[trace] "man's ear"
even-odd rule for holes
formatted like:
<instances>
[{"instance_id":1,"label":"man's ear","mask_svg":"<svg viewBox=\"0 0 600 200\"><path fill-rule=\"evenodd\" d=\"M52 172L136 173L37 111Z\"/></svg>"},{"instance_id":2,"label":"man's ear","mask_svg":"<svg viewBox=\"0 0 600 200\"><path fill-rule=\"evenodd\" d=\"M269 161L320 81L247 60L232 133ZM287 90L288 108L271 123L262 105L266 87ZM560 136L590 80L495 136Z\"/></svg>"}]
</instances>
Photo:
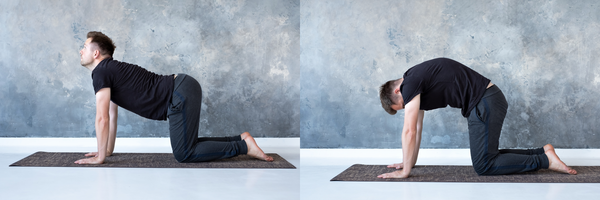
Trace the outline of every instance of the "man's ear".
<instances>
[{"instance_id":1,"label":"man's ear","mask_svg":"<svg viewBox=\"0 0 600 200\"><path fill-rule=\"evenodd\" d=\"M94 59L98 59L100 57L100 53L99 50L95 50L94 49L93 54Z\"/></svg>"},{"instance_id":2,"label":"man's ear","mask_svg":"<svg viewBox=\"0 0 600 200\"><path fill-rule=\"evenodd\" d=\"M400 88L395 88L394 91L395 94L400 94Z\"/></svg>"}]
</instances>

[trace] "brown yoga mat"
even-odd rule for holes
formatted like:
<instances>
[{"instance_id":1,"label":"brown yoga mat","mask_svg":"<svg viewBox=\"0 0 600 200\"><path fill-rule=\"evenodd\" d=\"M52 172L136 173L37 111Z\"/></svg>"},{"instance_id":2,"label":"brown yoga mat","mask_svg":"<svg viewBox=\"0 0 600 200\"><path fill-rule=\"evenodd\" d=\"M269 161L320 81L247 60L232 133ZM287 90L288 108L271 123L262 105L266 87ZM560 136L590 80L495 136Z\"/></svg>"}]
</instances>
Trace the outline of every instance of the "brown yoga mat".
<instances>
[{"instance_id":1,"label":"brown yoga mat","mask_svg":"<svg viewBox=\"0 0 600 200\"><path fill-rule=\"evenodd\" d=\"M600 166L570 166L577 171L578 175L572 175L560 173L545 169L539 171L508 175L483 176L477 175L472 166L441 166L431 165L415 166L411 171L410 177L406 179L387 179L377 178L378 175L395 171L397 169L389 168L385 165L367 165L355 164L336 176L330 181L380 181L403 182L499 182L522 183L600 183Z\"/></svg>"},{"instance_id":2,"label":"brown yoga mat","mask_svg":"<svg viewBox=\"0 0 600 200\"><path fill-rule=\"evenodd\" d=\"M290 168L295 169L295 166L277 154L266 154L274 158L274 162L268 162L256 159L246 155L242 155L230 158L207 162L189 163L181 163L177 162L172 153L115 153L111 156L106 158L105 163L98 165L83 165L75 164L74 162L85 157L85 153L61 152L37 152L29 156L10 165L11 167L16 166L43 167L105 167L128 168Z\"/></svg>"}]
</instances>

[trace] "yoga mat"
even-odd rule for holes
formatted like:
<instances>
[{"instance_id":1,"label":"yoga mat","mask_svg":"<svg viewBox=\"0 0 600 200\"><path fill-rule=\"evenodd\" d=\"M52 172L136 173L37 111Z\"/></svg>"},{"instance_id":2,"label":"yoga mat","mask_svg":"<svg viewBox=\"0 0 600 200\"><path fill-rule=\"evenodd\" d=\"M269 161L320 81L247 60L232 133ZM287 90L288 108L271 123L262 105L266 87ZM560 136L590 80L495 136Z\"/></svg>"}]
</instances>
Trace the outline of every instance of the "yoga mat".
<instances>
[{"instance_id":1,"label":"yoga mat","mask_svg":"<svg viewBox=\"0 0 600 200\"><path fill-rule=\"evenodd\" d=\"M103 164L95 165L83 165L75 164L74 162L85 157L85 153L63 152L43 152L39 151L10 165L10 167L22 166L35 167L105 167L128 168L289 168L296 169L293 165L277 154L266 154L274 158L274 162L268 162L256 159L246 155L242 155L230 158L206 162L190 163L181 163L177 162L172 153L113 153L113 155L106 158Z\"/></svg>"},{"instance_id":2,"label":"yoga mat","mask_svg":"<svg viewBox=\"0 0 600 200\"><path fill-rule=\"evenodd\" d=\"M577 171L578 175L572 175L560 173L545 169L534 172L506 175L483 176L477 175L472 166L445 166L429 165L415 166L411 171L411 175L406 179L387 179L377 178L378 175L395 171L397 169L391 168L387 168L387 165L367 165L355 164L350 167L332 179L330 181L380 181L403 182L499 182L522 183L600 183L600 166L570 166Z\"/></svg>"}]
</instances>

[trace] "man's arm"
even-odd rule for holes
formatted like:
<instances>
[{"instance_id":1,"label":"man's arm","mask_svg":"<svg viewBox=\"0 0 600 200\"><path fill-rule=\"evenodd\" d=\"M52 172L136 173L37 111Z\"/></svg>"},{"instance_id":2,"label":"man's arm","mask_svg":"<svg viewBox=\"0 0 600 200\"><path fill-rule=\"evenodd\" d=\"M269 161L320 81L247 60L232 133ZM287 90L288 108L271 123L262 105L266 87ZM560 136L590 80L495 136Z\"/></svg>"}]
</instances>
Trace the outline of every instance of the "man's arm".
<instances>
[{"instance_id":1,"label":"man's arm","mask_svg":"<svg viewBox=\"0 0 600 200\"><path fill-rule=\"evenodd\" d=\"M110 119L109 132L109 136L107 150L107 156L111 156L114 150L116 138L117 127L118 109L118 105L117 105L111 101L110 103L109 112Z\"/></svg>"},{"instance_id":2,"label":"man's arm","mask_svg":"<svg viewBox=\"0 0 600 200\"><path fill-rule=\"evenodd\" d=\"M420 148L421 140L424 114L424 110L420 110L419 113L417 127L417 135L416 142L417 142L414 150L415 162L410 166L414 166L416 163L418 157L418 153ZM391 168L401 169L404 167L404 163L396 163L394 164L389 165L386 167Z\"/></svg>"},{"instance_id":3,"label":"man's arm","mask_svg":"<svg viewBox=\"0 0 600 200\"><path fill-rule=\"evenodd\" d=\"M418 114L417 126L416 145L414 151L414 162L409 166L413 167L416 164L420 147L422 135L423 122L424 114L424 110L420 110Z\"/></svg>"},{"instance_id":4,"label":"man's arm","mask_svg":"<svg viewBox=\"0 0 600 200\"><path fill-rule=\"evenodd\" d=\"M109 110L110 125L109 126L109 134L107 148L107 152L106 157L111 156L114 150L116 137L117 127L118 109L118 105L111 101L110 103ZM97 152L91 152L87 154L84 155L89 157L92 156L94 157L97 156Z\"/></svg>"},{"instance_id":5,"label":"man's arm","mask_svg":"<svg viewBox=\"0 0 600 200\"><path fill-rule=\"evenodd\" d=\"M418 153L420 148L421 140L424 115L424 110L420 110L419 113L417 127L417 134L415 150L414 149L415 162L410 166L414 166L418 157ZM404 167L404 163L396 163L394 164L389 165L386 167L391 168L401 169Z\"/></svg>"},{"instance_id":6,"label":"man's arm","mask_svg":"<svg viewBox=\"0 0 600 200\"><path fill-rule=\"evenodd\" d=\"M420 134L422 127L422 117L424 116L424 112L420 110L420 94L413 98L410 102L406 104L405 109L405 116L403 129L402 134L403 169L390 173L382 174L377 177L384 178L407 178L410 172L416 161L418 154L418 149L420 145Z\"/></svg>"},{"instance_id":7,"label":"man's arm","mask_svg":"<svg viewBox=\"0 0 600 200\"><path fill-rule=\"evenodd\" d=\"M77 161L74 163L81 164L101 164L105 160L107 153L107 149L109 133L110 121L109 113L110 103L110 88L104 88L99 90L96 94L96 118L95 123L97 143L98 148L97 155L91 158L83 159Z\"/></svg>"}]
</instances>

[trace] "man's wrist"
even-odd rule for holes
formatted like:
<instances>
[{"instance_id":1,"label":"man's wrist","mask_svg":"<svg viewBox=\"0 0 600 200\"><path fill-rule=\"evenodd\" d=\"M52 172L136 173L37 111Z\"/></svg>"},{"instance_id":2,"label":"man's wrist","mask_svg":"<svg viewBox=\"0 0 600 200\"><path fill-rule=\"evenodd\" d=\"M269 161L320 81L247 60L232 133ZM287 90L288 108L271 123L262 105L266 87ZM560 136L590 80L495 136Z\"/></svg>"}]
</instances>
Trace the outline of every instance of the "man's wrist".
<instances>
[{"instance_id":1,"label":"man's wrist","mask_svg":"<svg viewBox=\"0 0 600 200\"><path fill-rule=\"evenodd\" d=\"M106 151L98 151L97 156L95 157L102 158L102 160L106 158L108 154Z\"/></svg>"},{"instance_id":2,"label":"man's wrist","mask_svg":"<svg viewBox=\"0 0 600 200\"><path fill-rule=\"evenodd\" d=\"M412 169L408 168L405 167L402 171L403 175L406 177L408 177L411 171L411 170Z\"/></svg>"}]
</instances>

